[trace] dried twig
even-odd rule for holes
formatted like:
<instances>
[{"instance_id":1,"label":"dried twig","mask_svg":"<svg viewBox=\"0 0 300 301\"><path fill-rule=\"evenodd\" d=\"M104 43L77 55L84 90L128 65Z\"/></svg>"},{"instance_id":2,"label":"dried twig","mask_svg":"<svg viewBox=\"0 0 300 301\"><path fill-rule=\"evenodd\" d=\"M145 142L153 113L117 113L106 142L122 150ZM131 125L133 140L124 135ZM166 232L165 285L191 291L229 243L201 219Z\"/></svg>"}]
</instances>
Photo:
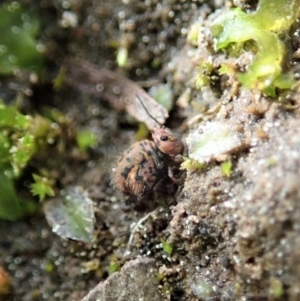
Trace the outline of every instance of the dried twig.
<instances>
[{"instance_id":1,"label":"dried twig","mask_svg":"<svg viewBox=\"0 0 300 301\"><path fill-rule=\"evenodd\" d=\"M101 97L106 100L117 110L125 110L139 121L145 123L150 130L157 128L157 124L149 115L153 116L160 124L164 124L168 114L166 108L159 104L147 93L138 85L134 82L112 71L102 68L80 59L69 57L65 63L66 72L65 77L65 82L74 88L78 89L82 92ZM147 114L140 101L138 100L137 95L141 99L149 114Z\"/></svg>"}]
</instances>

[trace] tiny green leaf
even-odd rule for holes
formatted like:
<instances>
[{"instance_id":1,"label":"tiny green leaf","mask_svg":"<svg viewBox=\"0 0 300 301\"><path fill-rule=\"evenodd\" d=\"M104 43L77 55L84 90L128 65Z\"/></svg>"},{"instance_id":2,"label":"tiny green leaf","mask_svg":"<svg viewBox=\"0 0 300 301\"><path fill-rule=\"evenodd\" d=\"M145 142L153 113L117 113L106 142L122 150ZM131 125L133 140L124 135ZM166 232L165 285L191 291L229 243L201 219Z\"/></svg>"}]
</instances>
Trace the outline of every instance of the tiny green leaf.
<instances>
[{"instance_id":1,"label":"tiny green leaf","mask_svg":"<svg viewBox=\"0 0 300 301\"><path fill-rule=\"evenodd\" d=\"M89 130L88 130L77 133L76 139L77 143L77 144L80 150L84 151L89 147L95 146L97 144L97 140L96 136L94 132Z\"/></svg>"},{"instance_id":2,"label":"tiny green leaf","mask_svg":"<svg viewBox=\"0 0 300 301\"><path fill-rule=\"evenodd\" d=\"M54 88L56 91L60 90L63 86L65 81L66 73L66 72L65 68L62 67L59 72L55 79L53 80L53 84Z\"/></svg>"},{"instance_id":3,"label":"tiny green leaf","mask_svg":"<svg viewBox=\"0 0 300 301\"><path fill-rule=\"evenodd\" d=\"M115 272L119 271L120 269L121 268L119 263L114 261L111 261L109 267L108 271L110 276L112 274Z\"/></svg>"},{"instance_id":4,"label":"tiny green leaf","mask_svg":"<svg viewBox=\"0 0 300 301\"><path fill-rule=\"evenodd\" d=\"M117 57L116 56L116 61L119 67L126 67L126 66L128 62L128 50L126 48L122 47L121 46L118 50Z\"/></svg>"},{"instance_id":5,"label":"tiny green leaf","mask_svg":"<svg viewBox=\"0 0 300 301\"><path fill-rule=\"evenodd\" d=\"M164 251L169 255L173 254L172 253L173 249L172 245L166 242L165 240L161 239L162 246Z\"/></svg>"},{"instance_id":6,"label":"tiny green leaf","mask_svg":"<svg viewBox=\"0 0 300 301\"><path fill-rule=\"evenodd\" d=\"M205 163L202 163L196 160L189 158L183 157L183 161L184 160L181 164L180 168L181 170L185 170L194 171L203 169L206 165Z\"/></svg>"},{"instance_id":7,"label":"tiny green leaf","mask_svg":"<svg viewBox=\"0 0 300 301\"><path fill-rule=\"evenodd\" d=\"M225 161L227 162L223 162L221 165L221 169L224 176L229 177L231 176L232 172L232 162L230 161Z\"/></svg>"}]
</instances>

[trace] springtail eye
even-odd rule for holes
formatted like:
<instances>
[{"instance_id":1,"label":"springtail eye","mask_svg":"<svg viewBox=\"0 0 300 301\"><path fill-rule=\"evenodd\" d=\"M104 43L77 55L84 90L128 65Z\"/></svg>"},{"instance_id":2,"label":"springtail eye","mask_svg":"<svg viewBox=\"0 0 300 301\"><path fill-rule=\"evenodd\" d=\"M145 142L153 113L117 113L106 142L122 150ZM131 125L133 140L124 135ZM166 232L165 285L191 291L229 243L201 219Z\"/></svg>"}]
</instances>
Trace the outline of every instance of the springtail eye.
<instances>
[{"instance_id":1,"label":"springtail eye","mask_svg":"<svg viewBox=\"0 0 300 301\"><path fill-rule=\"evenodd\" d=\"M168 136L164 135L165 136L161 136L160 139L162 141L167 141L169 139Z\"/></svg>"}]
</instances>

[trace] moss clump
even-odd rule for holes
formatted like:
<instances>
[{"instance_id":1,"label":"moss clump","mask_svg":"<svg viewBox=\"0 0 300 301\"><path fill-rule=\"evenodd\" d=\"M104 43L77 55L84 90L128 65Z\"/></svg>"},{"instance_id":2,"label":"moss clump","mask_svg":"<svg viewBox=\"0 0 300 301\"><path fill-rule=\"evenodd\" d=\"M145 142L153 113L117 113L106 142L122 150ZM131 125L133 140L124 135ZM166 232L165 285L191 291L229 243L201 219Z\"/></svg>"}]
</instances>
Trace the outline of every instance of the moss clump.
<instances>
[{"instance_id":1,"label":"moss clump","mask_svg":"<svg viewBox=\"0 0 300 301\"><path fill-rule=\"evenodd\" d=\"M195 82L196 88L201 90L204 87L209 85L211 81L211 74L213 70L213 64L208 62L204 62L199 65L199 71L198 75L195 80Z\"/></svg>"},{"instance_id":2,"label":"moss clump","mask_svg":"<svg viewBox=\"0 0 300 301\"><path fill-rule=\"evenodd\" d=\"M37 114L34 116L21 114L15 106L6 106L0 99L0 219L14 220L25 214L33 211L35 206L33 202L29 200L21 198L16 192L15 187L15 182L22 176L24 171L29 165L32 160L45 152L46 147L51 145L58 139L62 139L62 123L57 123L54 117L52 120ZM33 195L38 195L41 200L47 195L51 196L55 195L52 186L54 185L54 181L46 176L41 176L33 174L34 184L31 185L31 191ZM53 115L57 114L53 109ZM41 173L41 167L37 168Z\"/></svg>"},{"instance_id":3,"label":"moss clump","mask_svg":"<svg viewBox=\"0 0 300 301\"><path fill-rule=\"evenodd\" d=\"M39 21L37 17L35 17L31 10L23 8L18 2L14 1L7 5L3 5L0 9L0 33L1 31L0 40L0 74L5 75L13 74L17 69L25 69L35 73L40 74L43 66L43 60L40 46L35 39L35 37L39 31Z\"/></svg>"},{"instance_id":4,"label":"moss clump","mask_svg":"<svg viewBox=\"0 0 300 301\"><path fill-rule=\"evenodd\" d=\"M264 92L266 95L275 96L275 88L288 89L292 87L294 82L291 76L283 73L282 66L284 57L288 48L288 31L299 15L300 10L298 0L279 0L275 1L269 0L260 0L257 10L251 14L244 13L240 8L230 10L224 13L216 19L212 27L212 31L215 38L215 49L218 50L225 48L235 43L241 46L247 41L254 40L256 43L256 48L257 52L253 61L248 67L247 71L238 75L240 81L246 88L257 88Z\"/></svg>"}]
</instances>

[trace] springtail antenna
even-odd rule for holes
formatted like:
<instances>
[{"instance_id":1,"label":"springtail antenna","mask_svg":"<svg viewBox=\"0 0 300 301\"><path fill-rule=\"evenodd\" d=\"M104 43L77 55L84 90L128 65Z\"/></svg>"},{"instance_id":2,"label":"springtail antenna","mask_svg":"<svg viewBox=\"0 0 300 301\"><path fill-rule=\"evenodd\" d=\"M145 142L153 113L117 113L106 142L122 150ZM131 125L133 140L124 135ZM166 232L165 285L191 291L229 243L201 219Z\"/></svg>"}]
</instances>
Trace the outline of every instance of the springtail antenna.
<instances>
[{"instance_id":1,"label":"springtail antenna","mask_svg":"<svg viewBox=\"0 0 300 301\"><path fill-rule=\"evenodd\" d=\"M145 106L143 102L140 97L136 94L136 96L140 102L144 109L151 119L155 121L159 126L162 126L149 112Z\"/></svg>"}]
</instances>

